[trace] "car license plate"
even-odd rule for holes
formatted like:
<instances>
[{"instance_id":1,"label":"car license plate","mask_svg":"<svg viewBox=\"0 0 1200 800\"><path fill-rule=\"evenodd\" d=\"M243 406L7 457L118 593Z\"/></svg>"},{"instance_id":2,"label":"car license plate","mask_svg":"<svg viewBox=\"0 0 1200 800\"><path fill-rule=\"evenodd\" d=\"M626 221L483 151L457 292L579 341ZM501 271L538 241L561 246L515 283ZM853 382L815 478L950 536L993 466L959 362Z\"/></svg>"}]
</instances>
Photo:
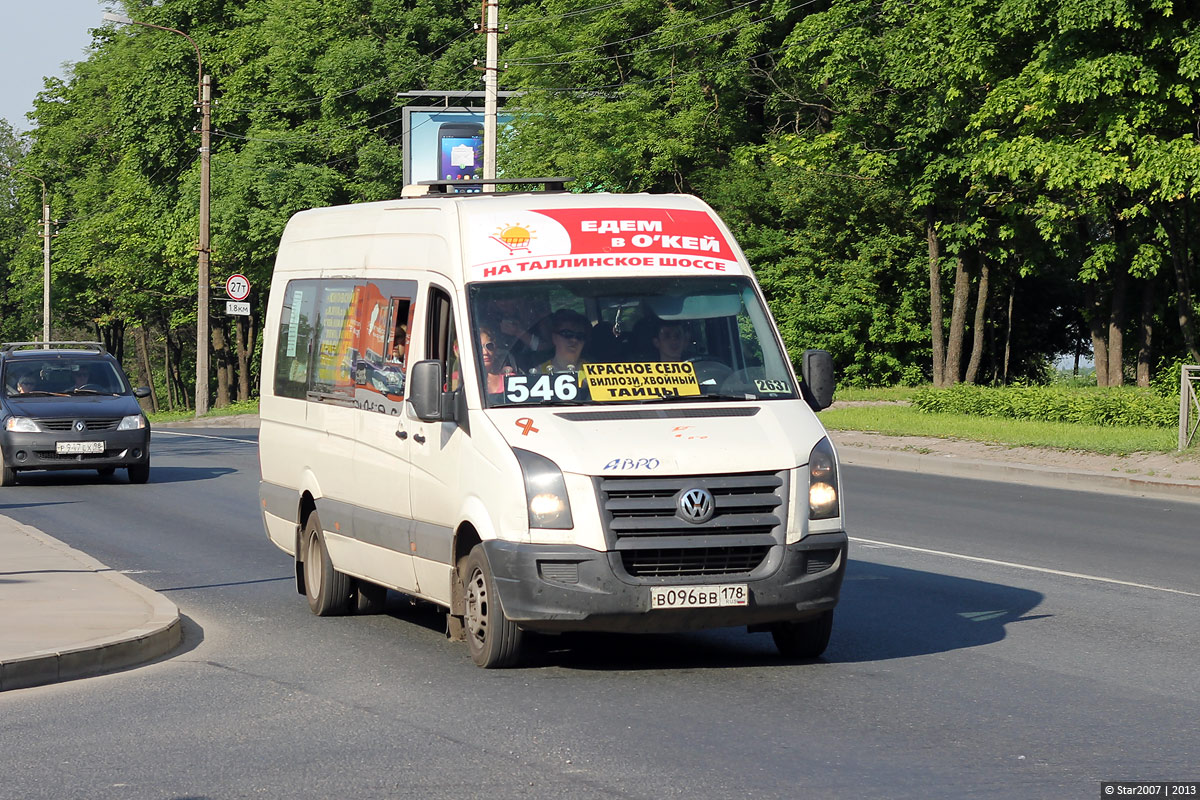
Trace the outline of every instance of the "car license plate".
<instances>
[{"instance_id":1,"label":"car license plate","mask_svg":"<svg viewBox=\"0 0 1200 800\"><path fill-rule=\"evenodd\" d=\"M655 587L651 589L651 609L670 608L704 608L711 607L748 606L749 592L746 584L726 584L719 585L679 586Z\"/></svg>"},{"instance_id":2,"label":"car license plate","mask_svg":"<svg viewBox=\"0 0 1200 800\"><path fill-rule=\"evenodd\" d=\"M56 442L56 452L59 454L88 454L103 453L105 449L105 442L101 441L87 441L83 442Z\"/></svg>"}]
</instances>

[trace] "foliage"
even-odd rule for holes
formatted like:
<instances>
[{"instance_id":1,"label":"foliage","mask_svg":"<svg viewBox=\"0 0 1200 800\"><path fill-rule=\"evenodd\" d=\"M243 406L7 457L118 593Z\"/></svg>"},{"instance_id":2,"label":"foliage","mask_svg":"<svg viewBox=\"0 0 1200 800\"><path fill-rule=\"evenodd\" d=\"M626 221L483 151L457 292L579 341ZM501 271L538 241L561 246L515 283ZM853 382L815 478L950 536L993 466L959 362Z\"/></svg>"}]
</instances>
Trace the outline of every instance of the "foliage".
<instances>
[{"instance_id":1,"label":"foliage","mask_svg":"<svg viewBox=\"0 0 1200 800\"><path fill-rule=\"evenodd\" d=\"M989 387L960 385L945 389L922 388L913 394L912 405L925 413L945 413L1096 425L1123 426L1144 426L1172 428L1178 424L1178 407L1176 403L1151 391L1132 387L1118 387L1068 390L1056 387L1025 386Z\"/></svg>"},{"instance_id":2,"label":"foliage","mask_svg":"<svg viewBox=\"0 0 1200 800\"><path fill-rule=\"evenodd\" d=\"M931 380L935 313L976 302L983 264L989 267L991 293L964 333L981 350L977 382L1043 381L1056 355L1090 350L1089 322L1135 336L1148 329L1155 384L1170 388L1165 370L1196 345L1200 170L1195 111L1200 92L1200 17L1179 0L837 0L788 2L515 0L502 8L502 89L518 92L505 107L518 121L501 145L500 170L507 175L573 175L580 191L697 193L726 219L754 268L791 352L819 346L832 352L843 386L918 385ZM189 32L214 80L212 171L212 289L234 270L251 278L254 322L261 323L275 248L289 215L313 206L394 198L401 193L403 91L478 89L483 38L473 32L480 6L455 0L126 0L134 19ZM119 344L129 329L147 329L152 371L162 376L169 356L173 396L189 396L194 353L198 181L195 50L179 35L140 27L97 28L91 53L38 97L27 142L0 124L0 163L16 164L47 181L58 228L53 248L55 329L86 330ZM0 336L21 339L39 329L41 259L36 227L40 199L37 184L0 173ZM960 259L970 272L965 296L943 291L941 308L931 307L929 237L941 248L933 277L948 284ZM213 326L228 340L234 332L222 317ZM1121 353L1132 375L1134 346ZM1145 290L1144 312L1131 293Z\"/></svg>"}]
</instances>

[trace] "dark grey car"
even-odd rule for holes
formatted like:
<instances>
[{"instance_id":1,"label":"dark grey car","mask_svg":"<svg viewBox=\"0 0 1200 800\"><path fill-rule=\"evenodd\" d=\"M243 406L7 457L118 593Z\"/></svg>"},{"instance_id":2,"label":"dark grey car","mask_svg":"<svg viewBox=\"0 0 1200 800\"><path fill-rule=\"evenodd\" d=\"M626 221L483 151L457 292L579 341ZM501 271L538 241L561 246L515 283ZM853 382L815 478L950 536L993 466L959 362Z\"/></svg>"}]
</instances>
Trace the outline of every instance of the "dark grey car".
<instances>
[{"instance_id":1,"label":"dark grey car","mask_svg":"<svg viewBox=\"0 0 1200 800\"><path fill-rule=\"evenodd\" d=\"M136 399L150 394L148 388L133 389L118 362L100 343L55 342L47 343L13 343L0 346L0 486L13 484L22 470L95 469L104 477L120 468L126 469L131 483L146 483L150 469L150 426Z\"/></svg>"}]
</instances>

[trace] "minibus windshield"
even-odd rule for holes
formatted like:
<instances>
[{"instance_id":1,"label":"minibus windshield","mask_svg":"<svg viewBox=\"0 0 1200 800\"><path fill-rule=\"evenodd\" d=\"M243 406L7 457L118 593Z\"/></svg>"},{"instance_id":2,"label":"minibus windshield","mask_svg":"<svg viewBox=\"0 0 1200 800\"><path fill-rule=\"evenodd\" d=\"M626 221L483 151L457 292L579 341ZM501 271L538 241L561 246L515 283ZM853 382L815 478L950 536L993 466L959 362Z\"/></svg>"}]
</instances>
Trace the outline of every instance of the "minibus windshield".
<instances>
[{"instance_id":1,"label":"minibus windshield","mask_svg":"<svg viewBox=\"0 0 1200 800\"><path fill-rule=\"evenodd\" d=\"M490 282L472 285L469 290L471 326L478 373L487 406L695 402L717 400L752 401L797 398L798 392L768 315L748 278L684 277L633 277L579 280Z\"/></svg>"}]
</instances>

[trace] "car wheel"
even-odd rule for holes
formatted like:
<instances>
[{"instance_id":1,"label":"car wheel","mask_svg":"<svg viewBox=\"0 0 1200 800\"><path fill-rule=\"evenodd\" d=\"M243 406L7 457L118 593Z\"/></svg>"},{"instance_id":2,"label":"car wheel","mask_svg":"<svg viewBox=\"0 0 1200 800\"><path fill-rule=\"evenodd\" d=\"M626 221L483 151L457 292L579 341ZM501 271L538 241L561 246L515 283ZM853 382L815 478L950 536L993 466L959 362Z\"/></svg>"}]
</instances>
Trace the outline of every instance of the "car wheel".
<instances>
[{"instance_id":1,"label":"car wheel","mask_svg":"<svg viewBox=\"0 0 1200 800\"><path fill-rule=\"evenodd\" d=\"M115 473L116 469L115 467L103 467L101 468L97 468L97 472L100 477L105 478L111 477Z\"/></svg>"},{"instance_id":2,"label":"car wheel","mask_svg":"<svg viewBox=\"0 0 1200 800\"><path fill-rule=\"evenodd\" d=\"M790 659L809 660L818 658L827 648L832 631L833 611L829 610L814 619L797 622L788 622L778 623L772 627L771 631L776 647L783 656Z\"/></svg>"},{"instance_id":3,"label":"car wheel","mask_svg":"<svg viewBox=\"0 0 1200 800\"><path fill-rule=\"evenodd\" d=\"M464 581L465 612L464 617L465 635L472 659L478 666L486 668L502 668L516 665L520 661L523 633L515 623L505 617L495 590L495 583L488 561L481 545L476 545L460 566L460 574Z\"/></svg>"},{"instance_id":4,"label":"car wheel","mask_svg":"<svg viewBox=\"0 0 1200 800\"><path fill-rule=\"evenodd\" d=\"M317 514L314 510L309 516L305 527L304 578L307 599L311 611L318 616L335 616L347 614L352 597L351 579L334 568L325 545L324 534Z\"/></svg>"},{"instance_id":5,"label":"car wheel","mask_svg":"<svg viewBox=\"0 0 1200 800\"><path fill-rule=\"evenodd\" d=\"M16 484L16 469L6 466L2 466L0 469L0 486L11 486Z\"/></svg>"},{"instance_id":6,"label":"car wheel","mask_svg":"<svg viewBox=\"0 0 1200 800\"><path fill-rule=\"evenodd\" d=\"M150 463L146 463L137 465L132 465L127 468L128 479L131 484L143 484L147 483L150 475Z\"/></svg>"},{"instance_id":7,"label":"car wheel","mask_svg":"<svg viewBox=\"0 0 1200 800\"><path fill-rule=\"evenodd\" d=\"M386 607L388 592L387 588L364 580L354 580L354 610L357 615L369 615L382 613Z\"/></svg>"}]
</instances>

